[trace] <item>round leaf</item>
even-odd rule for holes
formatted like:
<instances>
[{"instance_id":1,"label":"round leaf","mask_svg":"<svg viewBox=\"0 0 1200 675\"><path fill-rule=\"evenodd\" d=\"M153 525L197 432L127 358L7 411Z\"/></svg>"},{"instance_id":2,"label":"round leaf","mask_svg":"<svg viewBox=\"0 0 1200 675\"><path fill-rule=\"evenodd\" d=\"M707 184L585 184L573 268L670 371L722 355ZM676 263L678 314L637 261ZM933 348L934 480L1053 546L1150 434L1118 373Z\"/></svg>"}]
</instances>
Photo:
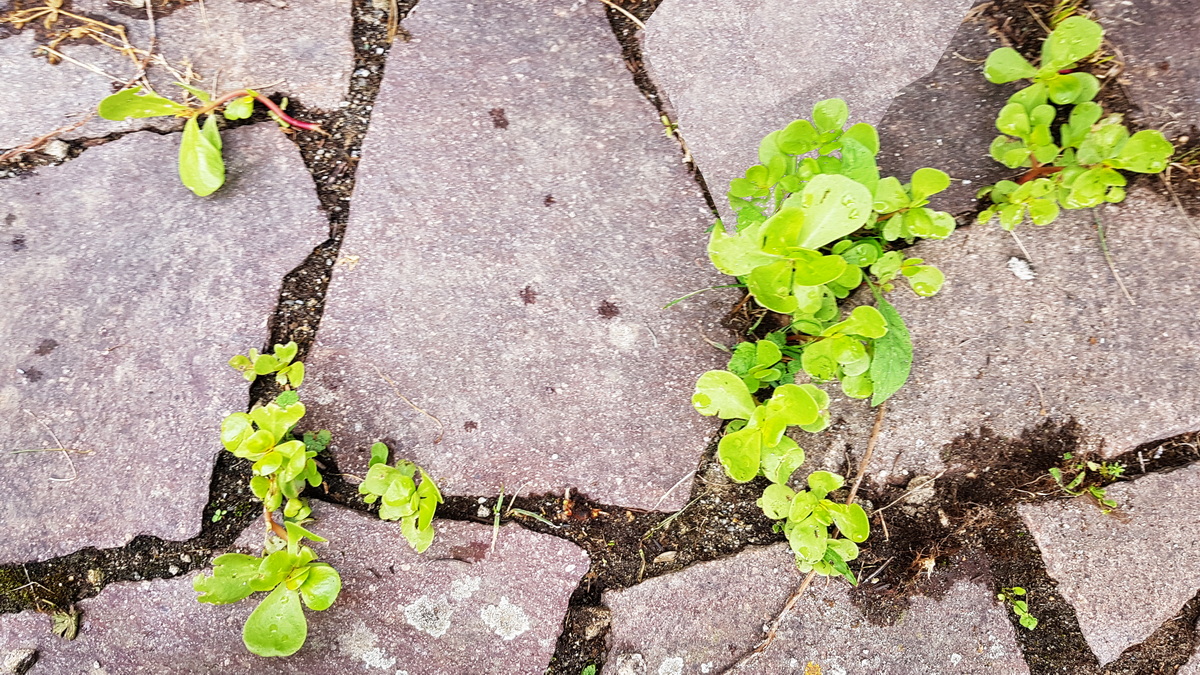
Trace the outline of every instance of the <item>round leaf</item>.
<instances>
[{"instance_id":1,"label":"round leaf","mask_svg":"<svg viewBox=\"0 0 1200 675\"><path fill-rule=\"evenodd\" d=\"M252 653L266 657L291 655L302 647L307 637L307 624L297 592L286 588L282 583L274 589L249 616L244 627L243 636L244 644Z\"/></svg>"},{"instance_id":2,"label":"round leaf","mask_svg":"<svg viewBox=\"0 0 1200 675\"><path fill-rule=\"evenodd\" d=\"M791 504L791 500L796 493L784 484L773 483L765 489L761 498L757 500L757 504L769 518L778 520L787 518Z\"/></svg>"},{"instance_id":3,"label":"round leaf","mask_svg":"<svg viewBox=\"0 0 1200 675\"><path fill-rule=\"evenodd\" d=\"M869 522L867 515L861 506L857 504L844 505L840 504L832 504L829 508L832 517L839 530L845 537L853 542L860 543L867 540L870 531Z\"/></svg>"},{"instance_id":4,"label":"round leaf","mask_svg":"<svg viewBox=\"0 0 1200 675\"><path fill-rule=\"evenodd\" d=\"M1032 78L1037 74L1037 70L1028 61L1012 48L1005 47L995 50L988 55L984 67L984 76L990 82L1000 84L1022 79Z\"/></svg>"},{"instance_id":5,"label":"round leaf","mask_svg":"<svg viewBox=\"0 0 1200 675\"><path fill-rule=\"evenodd\" d=\"M332 567L323 563L314 563L308 567L309 572L308 576L302 585L298 588L305 605L310 609L319 611L326 609L333 604L341 591L341 581L339 573Z\"/></svg>"},{"instance_id":6,"label":"round leaf","mask_svg":"<svg viewBox=\"0 0 1200 675\"><path fill-rule=\"evenodd\" d=\"M753 413L756 405L743 380L731 372L715 370L704 373L697 382L692 401L693 405L700 414L708 416L716 415L722 419L749 419Z\"/></svg>"},{"instance_id":7,"label":"round leaf","mask_svg":"<svg viewBox=\"0 0 1200 675\"><path fill-rule=\"evenodd\" d=\"M1061 70L1089 56L1101 47L1104 31L1099 24L1082 16L1075 15L1063 20L1051 33L1043 44L1041 55L1040 71L1044 72Z\"/></svg>"},{"instance_id":8,"label":"round leaf","mask_svg":"<svg viewBox=\"0 0 1200 675\"><path fill-rule=\"evenodd\" d=\"M815 493L818 498L822 498L828 493L838 489L844 484L844 479L839 475L826 471L816 471L808 476L807 482L811 490Z\"/></svg>"},{"instance_id":9,"label":"round leaf","mask_svg":"<svg viewBox=\"0 0 1200 675\"><path fill-rule=\"evenodd\" d=\"M754 479L758 474L760 464L761 446L761 430L756 427L749 427L726 435L720 441L718 447L718 457L728 474L734 481L743 483Z\"/></svg>"}]
</instances>

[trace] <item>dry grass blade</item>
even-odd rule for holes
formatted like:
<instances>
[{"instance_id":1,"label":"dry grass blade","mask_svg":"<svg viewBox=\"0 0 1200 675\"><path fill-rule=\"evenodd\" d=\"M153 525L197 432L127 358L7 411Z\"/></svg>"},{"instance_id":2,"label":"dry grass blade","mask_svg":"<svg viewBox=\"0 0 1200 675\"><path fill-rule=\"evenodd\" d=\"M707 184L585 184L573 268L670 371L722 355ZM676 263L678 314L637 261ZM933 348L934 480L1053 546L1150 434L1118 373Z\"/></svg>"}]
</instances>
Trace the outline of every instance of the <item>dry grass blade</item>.
<instances>
[{"instance_id":1,"label":"dry grass blade","mask_svg":"<svg viewBox=\"0 0 1200 675\"><path fill-rule=\"evenodd\" d=\"M639 29L644 30L646 29L644 22L631 13L610 0L599 0L604 4L622 14L635 24Z\"/></svg>"}]
</instances>

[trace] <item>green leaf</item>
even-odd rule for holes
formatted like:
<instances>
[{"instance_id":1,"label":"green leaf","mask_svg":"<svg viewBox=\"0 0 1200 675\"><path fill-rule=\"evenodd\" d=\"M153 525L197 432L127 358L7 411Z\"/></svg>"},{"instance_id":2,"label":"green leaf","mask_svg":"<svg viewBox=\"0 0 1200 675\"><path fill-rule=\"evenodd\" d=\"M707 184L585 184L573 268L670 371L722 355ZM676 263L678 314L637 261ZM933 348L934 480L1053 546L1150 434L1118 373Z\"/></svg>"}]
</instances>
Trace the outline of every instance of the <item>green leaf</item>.
<instances>
[{"instance_id":1,"label":"green leaf","mask_svg":"<svg viewBox=\"0 0 1200 675\"><path fill-rule=\"evenodd\" d=\"M880 313L886 321L887 331L885 335L875 341L873 358L870 373L874 388L871 404L876 407L885 401L903 386L909 377L912 361L912 346L909 332L898 312L882 295L875 286L871 286Z\"/></svg>"},{"instance_id":2,"label":"green leaf","mask_svg":"<svg viewBox=\"0 0 1200 675\"><path fill-rule=\"evenodd\" d=\"M912 193L913 200L923 200L948 188L950 184L950 177L945 172L931 168L921 168L914 172L911 179Z\"/></svg>"},{"instance_id":3,"label":"green leaf","mask_svg":"<svg viewBox=\"0 0 1200 675\"><path fill-rule=\"evenodd\" d=\"M307 624L297 592L280 585L275 588L249 616L243 630L244 645L253 653L265 657L292 655L302 647L307 637Z\"/></svg>"},{"instance_id":4,"label":"green leaf","mask_svg":"<svg viewBox=\"0 0 1200 675\"><path fill-rule=\"evenodd\" d=\"M907 279L914 293L923 297L933 296L940 290L945 280L944 274L936 267L931 265L919 265L903 268L902 273Z\"/></svg>"},{"instance_id":5,"label":"green leaf","mask_svg":"<svg viewBox=\"0 0 1200 675\"><path fill-rule=\"evenodd\" d=\"M845 482L842 476L826 471L815 471L808 476L807 483L812 491L818 499L822 499L829 493L841 488Z\"/></svg>"},{"instance_id":6,"label":"green leaf","mask_svg":"<svg viewBox=\"0 0 1200 675\"><path fill-rule=\"evenodd\" d=\"M785 484L789 481L792 475L803 463L805 459L805 453L791 437L783 436L775 447L762 449L761 464L761 470L763 475L774 483Z\"/></svg>"},{"instance_id":7,"label":"green leaf","mask_svg":"<svg viewBox=\"0 0 1200 675\"><path fill-rule=\"evenodd\" d=\"M211 100L211 95L206 91L178 81L175 84L190 93L202 103L208 104Z\"/></svg>"},{"instance_id":8,"label":"green leaf","mask_svg":"<svg viewBox=\"0 0 1200 675\"><path fill-rule=\"evenodd\" d=\"M229 604L243 600L255 591L249 584L250 579L256 577L262 560L253 556L235 553L230 553L214 558L212 576L201 574L193 579L193 589L201 594L197 599L199 602L214 604Z\"/></svg>"},{"instance_id":9,"label":"green leaf","mask_svg":"<svg viewBox=\"0 0 1200 675\"><path fill-rule=\"evenodd\" d=\"M768 367L778 363L782 357L782 353L780 349L776 344L769 340L762 340L757 342L756 347L755 365L759 366Z\"/></svg>"},{"instance_id":10,"label":"green leaf","mask_svg":"<svg viewBox=\"0 0 1200 675\"><path fill-rule=\"evenodd\" d=\"M777 520L786 519L790 510L791 502L795 492L787 486L779 483L773 483L765 488L762 497L757 500L757 504L769 518Z\"/></svg>"},{"instance_id":11,"label":"green leaf","mask_svg":"<svg viewBox=\"0 0 1200 675\"><path fill-rule=\"evenodd\" d=\"M843 540L828 540L827 546L823 560L833 571L842 576L850 583L854 586L858 585L857 579L837 549L833 545L838 541L845 541ZM817 569L816 564L813 569ZM818 569L819 574L822 570Z\"/></svg>"},{"instance_id":12,"label":"green leaf","mask_svg":"<svg viewBox=\"0 0 1200 675\"><path fill-rule=\"evenodd\" d=\"M854 308L847 319L831 326L822 333L827 336L834 336L847 334L873 339L882 337L887 333L888 327L884 316L874 307L863 305Z\"/></svg>"},{"instance_id":13,"label":"green leaf","mask_svg":"<svg viewBox=\"0 0 1200 675\"><path fill-rule=\"evenodd\" d=\"M727 371L712 370L705 373L698 379L692 399L693 406L703 415L709 416L716 415L722 419L749 419L753 413L756 405L744 382L737 376Z\"/></svg>"},{"instance_id":14,"label":"green leaf","mask_svg":"<svg viewBox=\"0 0 1200 675\"><path fill-rule=\"evenodd\" d=\"M368 466L369 468L374 466L377 464L386 464L387 460L388 460L389 450L386 444L382 442L376 442L371 446L370 451L371 454Z\"/></svg>"},{"instance_id":15,"label":"green leaf","mask_svg":"<svg viewBox=\"0 0 1200 675\"><path fill-rule=\"evenodd\" d=\"M1161 132L1156 130L1142 130L1132 135L1128 140L1112 163L1115 167L1139 173L1157 173L1165 170L1168 158L1174 153L1174 145L1165 138Z\"/></svg>"},{"instance_id":16,"label":"green leaf","mask_svg":"<svg viewBox=\"0 0 1200 675\"><path fill-rule=\"evenodd\" d=\"M223 185L225 178L225 169L215 119L211 114L206 121L203 132L193 117L185 123L179 154L179 174L183 184L199 196L206 196L213 193ZM214 143L214 135L219 140Z\"/></svg>"},{"instance_id":17,"label":"green leaf","mask_svg":"<svg viewBox=\"0 0 1200 675\"><path fill-rule=\"evenodd\" d=\"M784 384L776 388L771 398L765 403L767 417L775 418L786 425L795 425L808 424L814 422L819 414L817 405L808 391L799 385L791 384ZM768 438L768 444L773 440L777 440Z\"/></svg>"},{"instance_id":18,"label":"green leaf","mask_svg":"<svg viewBox=\"0 0 1200 675\"><path fill-rule=\"evenodd\" d=\"M999 131L1010 136L1025 138L1029 135L1031 128L1028 111L1021 104L1009 103L1002 108L996 120L996 126Z\"/></svg>"},{"instance_id":19,"label":"green leaf","mask_svg":"<svg viewBox=\"0 0 1200 675\"><path fill-rule=\"evenodd\" d=\"M877 151L878 139L874 137L875 150L856 138L850 136L850 132L860 127L865 127L874 131L874 127L866 124L857 124L843 135L841 152L842 162L842 174L866 187L869 191L873 191L880 179L880 175L875 156Z\"/></svg>"},{"instance_id":20,"label":"green leaf","mask_svg":"<svg viewBox=\"0 0 1200 675\"><path fill-rule=\"evenodd\" d=\"M891 213L910 206L912 200L896 177L887 177L882 179L877 183L874 193L873 210L881 214Z\"/></svg>"},{"instance_id":21,"label":"green leaf","mask_svg":"<svg viewBox=\"0 0 1200 675\"><path fill-rule=\"evenodd\" d=\"M760 464L762 440L761 430L756 427L747 427L721 437L718 447L718 458L731 478L737 482L743 483L754 479L758 474Z\"/></svg>"},{"instance_id":22,"label":"green leaf","mask_svg":"<svg viewBox=\"0 0 1200 675\"><path fill-rule=\"evenodd\" d=\"M331 606L338 596L341 589L341 579L339 573L332 567L324 563L314 563L309 566L309 574L298 590L306 606L310 609L319 611L324 610Z\"/></svg>"},{"instance_id":23,"label":"green leaf","mask_svg":"<svg viewBox=\"0 0 1200 675\"><path fill-rule=\"evenodd\" d=\"M1076 15L1063 20L1051 33L1043 44L1041 55L1040 71L1045 72L1062 70L1091 55L1101 47L1104 31L1099 24L1082 16Z\"/></svg>"},{"instance_id":24,"label":"green leaf","mask_svg":"<svg viewBox=\"0 0 1200 675\"><path fill-rule=\"evenodd\" d=\"M289 430L306 414L305 406L300 402L284 408L270 402L268 405L251 410L249 416L260 429L266 431L273 436L276 442L281 441Z\"/></svg>"},{"instance_id":25,"label":"green leaf","mask_svg":"<svg viewBox=\"0 0 1200 675\"><path fill-rule=\"evenodd\" d=\"M990 82L1000 84L1022 79L1032 78L1039 72L1022 56L1014 49L1005 47L995 50L989 54L985 62L984 69L985 78Z\"/></svg>"},{"instance_id":26,"label":"green leaf","mask_svg":"<svg viewBox=\"0 0 1200 675\"><path fill-rule=\"evenodd\" d=\"M171 116L190 110L190 108L154 94L138 95L142 88L138 86L115 93L103 99L98 108L99 115L105 119L115 121L122 121L128 118L144 118L162 116Z\"/></svg>"},{"instance_id":27,"label":"green leaf","mask_svg":"<svg viewBox=\"0 0 1200 675\"><path fill-rule=\"evenodd\" d=\"M798 557L809 562L821 561L824 556L827 546L828 534L823 526L814 526L810 520L798 524L788 532L789 544Z\"/></svg>"},{"instance_id":28,"label":"green leaf","mask_svg":"<svg viewBox=\"0 0 1200 675\"><path fill-rule=\"evenodd\" d=\"M818 131L825 132L842 129L848 118L848 106L844 100L835 98L819 101L814 105L812 119Z\"/></svg>"},{"instance_id":29,"label":"green leaf","mask_svg":"<svg viewBox=\"0 0 1200 675\"><path fill-rule=\"evenodd\" d=\"M868 538L870 529L867 515L861 506L857 504L832 504L828 507L835 523L843 535L852 542L861 543Z\"/></svg>"},{"instance_id":30,"label":"green leaf","mask_svg":"<svg viewBox=\"0 0 1200 675\"><path fill-rule=\"evenodd\" d=\"M840 255L830 255L822 256L812 251L810 255L804 255L793 259L794 274L793 279L793 284L803 286L819 286L833 281L844 275L847 265L846 261Z\"/></svg>"},{"instance_id":31,"label":"green leaf","mask_svg":"<svg viewBox=\"0 0 1200 675\"><path fill-rule=\"evenodd\" d=\"M223 112L224 116L227 120L236 120L249 118L253 112L253 106L255 99L252 95L233 100L226 105Z\"/></svg>"},{"instance_id":32,"label":"green leaf","mask_svg":"<svg viewBox=\"0 0 1200 675\"><path fill-rule=\"evenodd\" d=\"M435 534L433 527L427 527L422 529L417 526L418 516L405 517L401 522L401 530L402 534L417 553L422 553L432 544Z\"/></svg>"},{"instance_id":33,"label":"green leaf","mask_svg":"<svg viewBox=\"0 0 1200 675\"><path fill-rule=\"evenodd\" d=\"M225 418L222 422L220 435L222 443L228 451L233 452L244 442L254 434L254 430L250 416L245 413L233 413Z\"/></svg>"},{"instance_id":34,"label":"green leaf","mask_svg":"<svg viewBox=\"0 0 1200 675\"><path fill-rule=\"evenodd\" d=\"M786 153L793 155L804 155L816 148L819 144L819 134L809 121L801 119L793 122L783 129L777 140L779 149Z\"/></svg>"},{"instance_id":35,"label":"green leaf","mask_svg":"<svg viewBox=\"0 0 1200 675\"><path fill-rule=\"evenodd\" d=\"M798 202L803 215L802 225L795 246L814 250L848 235L863 226L872 212L873 199L869 190L861 184L844 176L823 174L814 177L801 193L789 197L785 203Z\"/></svg>"},{"instance_id":36,"label":"green leaf","mask_svg":"<svg viewBox=\"0 0 1200 675\"><path fill-rule=\"evenodd\" d=\"M727 235L721 227L714 228L707 249L710 259L719 271L732 276L742 276L748 274L758 267L779 261L779 257L765 253L762 249L762 229L766 222L751 225L734 235Z\"/></svg>"}]
</instances>

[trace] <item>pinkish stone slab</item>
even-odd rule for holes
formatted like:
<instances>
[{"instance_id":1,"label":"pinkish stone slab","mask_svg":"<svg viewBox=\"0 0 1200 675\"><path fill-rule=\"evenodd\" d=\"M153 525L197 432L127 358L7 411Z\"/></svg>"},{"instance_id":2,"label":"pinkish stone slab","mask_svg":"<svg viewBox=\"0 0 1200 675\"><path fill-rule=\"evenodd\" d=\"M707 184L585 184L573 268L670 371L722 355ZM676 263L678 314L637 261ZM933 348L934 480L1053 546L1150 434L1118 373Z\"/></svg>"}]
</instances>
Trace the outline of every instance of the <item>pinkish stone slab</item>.
<instances>
[{"instance_id":1,"label":"pinkish stone slab","mask_svg":"<svg viewBox=\"0 0 1200 675\"><path fill-rule=\"evenodd\" d=\"M246 407L246 383L224 364L231 355L263 343L282 277L324 239L328 224L319 209L310 178L294 145L269 124L225 133L228 183L211 198L198 198L180 184L175 168L178 137L139 132L88 151L64 165L44 168L35 177L0 181L0 295L7 300L0 321L0 544L0 563L46 559L89 546L118 547L140 533L181 540L198 533L222 416ZM12 451L56 448L59 444L88 454Z\"/></svg>"},{"instance_id":2,"label":"pinkish stone slab","mask_svg":"<svg viewBox=\"0 0 1200 675\"><path fill-rule=\"evenodd\" d=\"M1162 130L1170 138L1195 134L1200 116L1200 59L1195 48L1195 38L1200 32L1200 4L1192 0L1098 0L1092 6L1106 30L1106 37L1119 51L1124 67L1121 80L1134 103L1141 109L1134 116L1144 125Z\"/></svg>"},{"instance_id":3,"label":"pinkish stone slab","mask_svg":"<svg viewBox=\"0 0 1200 675\"><path fill-rule=\"evenodd\" d=\"M207 0L187 5L155 20L156 52L178 69L188 63L202 80L197 86L230 91L237 87L253 86L265 93L281 92L310 107L332 110L345 98L353 65L351 0L291 0L287 2L245 2L238 0ZM10 94L0 98L0 148L9 148L76 121L95 110L101 99L112 92L112 80L81 65L88 64L124 82L137 72L132 61L111 50L86 42L66 42L60 49L74 60L51 66L44 58L31 58L35 44L31 29L0 40L0 79ZM142 10L125 9L121 12L104 0L76 0L72 8L99 19L125 26L130 43L145 50L151 43L151 30ZM63 138L100 137L115 131L173 126L170 120L138 120L120 123L96 118ZM152 84L163 95L177 98L182 92L167 69L152 65L148 72Z\"/></svg>"},{"instance_id":4,"label":"pinkish stone slab","mask_svg":"<svg viewBox=\"0 0 1200 675\"><path fill-rule=\"evenodd\" d=\"M1012 675L1028 673L1004 609L996 604L985 584L956 581L939 602L918 595L896 625L875 626L851 603L845 582L815 583L781 625L774 644L740 672L765 674L800 673L810 661L825 673L849 675L925 675L933 673ZM606 593L603 601L612 611L612 626L608 638L608 668L632 675L696 675L721 672L760 641L763 626L771 622L802 578L786 545L749 549L731 558L698 564L679 572L652 579L630 588ZM953 621L953 630L947 630L947 620Z\"/></svg>"},{"instance_id":5,"label":"pinkish stone slab","mask_svg":"<svg viewBox=\"0 0 1200 675\"><path fill-rule=\"evenodd\" d=\"M1077 420L1083 428L1083 448L1114 456L1148 442L1200 429L1200 410L1194 376L1200 357L1200 279L1193 268L1200 255L1200 236L1166 199L1143 188L1134 188L1125 203L1101 208L1109 253L1134 303L1126 298L1104 258L1091 211L1065 211L1058 221L1047 227L1022 226L1017 232L1032 259L1033 280L1019 279L1008 267L1011 257L1025 258L1012 236L995 226L971 226L942 241L920 243L905 252L940 266L948 281L937 297L919 298L903 287L891 297L912 332L914 359L911 381L891 399L870 469L874 481L904 470L932 476L945 467L940 454L947 442L985 427L1010 438L1045 421ZM846 423L800 442L806 449L830 448L840 458L844 447L864 448L875 416L865 403L837 398L832 408Z\"/></svg>"},{"instance_id":6,"label":"pinkish stone slab","mask_svg":"<svg viewBox=\"0 0 1200 675\"><path fill-rule=\"evenodd\" d=\"M609 504L675 510L686 502L686 488L666 493L695 467L716 425L695 413L689 401L696 376L728 358L704 343L702 335L728 340L717 324L734 300L731 291L710 292L664 311L666 303L694 290L730 282L712 269L704 250L711 213L652 108L633 85L600 3L532 0L469 3L464 0L424 0L404 23L414 39L393 46L365 146L343 252L358 262L336 267L305 387L314 423L332 429L340 468L362 475L372 441L384 439L429 470L449 494L531 493L574 488Z\"/></svg>"},{"instance_id":7,"label":"pinkish stone slab","mask_svg":"<svg viewBox=\"0 0 1200 675\"><path fill-rule=\"evenodd\" d=\"M1145 640L1200 590L1200 466L1194 465L1166 474L1156 474L1107 487L1107 496L1120 504L1118 511L1105 515L1093 500L1077 499L1038 505L1022 505L1019 510L1041 550L1048 574L1058 582L1058 591L1074 607L1083 635L1103 666L1117 659L1126 649Z\"/></svg>"},{"instance_id":8,"label":"pinkish stone slab","mask_svg":"<svg viewBox=\"0 0 1200 675\"><path fill-rule=\"evenodd\" d=\"M247 652L241 640L242 625L255 605L250 601L221 606L198 604L190 576L175 579L113 584L95 598L78 603L83 615L79 637L71 643L49 634L50 617L30 612L0 616L0 649L38 648L40 660L29 675L219 673L233 675L265 673L407 673L411 675L461 675L465 673L542 673L551 659L570 595L590 564L585 552L570 542L510 525L501 528L494 551L488 554L493 529L483 525L437 520L437 540L422 556L413 552L401 536L399 526L338 507L318 504L312 529L331 539L328 544L313 544L320 557L338 568L344 586L334 606L322 612L307 612L309 631L305 646L291 657L264 659ZM252 541L259 532L253 525L243 538Z\"/></svg>"},{"instance_id":9,"label":"pinkish stone slab","mask_svg":"<svg viewBox=\"0 0 1200 675\"><path fill-rule=\"evenodd\" d=\"M741 177L745 169L757 162L757 150L762 137L800 117L809 117L814 103L824 98L844 98L851 107L851 122L878 123L899 91L934 67L971 4L970 0L952 0L864 3L839 0L664 0L647 23L644 53L651 77L677 113L681 131L725 218L731 214L724 196L731 179Z\"/></svg>"}]
</instances>

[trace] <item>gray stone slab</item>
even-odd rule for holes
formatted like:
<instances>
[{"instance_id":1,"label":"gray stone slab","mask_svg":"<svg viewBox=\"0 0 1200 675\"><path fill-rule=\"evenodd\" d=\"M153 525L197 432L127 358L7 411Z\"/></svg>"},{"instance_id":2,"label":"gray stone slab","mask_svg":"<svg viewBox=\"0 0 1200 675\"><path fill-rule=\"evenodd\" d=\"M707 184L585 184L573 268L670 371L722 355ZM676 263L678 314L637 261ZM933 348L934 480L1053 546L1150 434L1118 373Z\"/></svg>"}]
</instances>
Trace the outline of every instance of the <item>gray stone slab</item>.
<instances>
[{"instance_id":1,"label":"gray stone slab","mask_svg":"<svg viewBox=\"0 0 1200 675\"><path fill-rule=\"evenodd\" d=\"M1200 118L1200 58L1195 49L1195 37L1200 31L1200 5L1192 0L1098 0L1093 7L1106 31L1106 38L1119 49L1125 65L1121 80L1134 103L1141 108L1137 118L1144 125L1163 130L1170 139L1195 130Z\"/></svg>"},{"instance_id":2,"label":"gray stone slab","mask_svg":"<svg viewBox=\"0 0 1200 675\"><path fill-rule=\"evenodd\" d=\"M781 625L775 641L762 655L738 672L770 674L803 672L809 661L819 666L822 673L846 675L930 675L935 673L1015 675L1028 672L1004 609L996 605L986 584L956 581L940 601L915 596L900 622L890 626L873 625L851 602L844 581L818 582L799 601ZM641 675L688 675L721 672L760 641L763 626L773 620L802 577L786 544L750 549L730 558L700 564L603 596L612 613L612 627L608 636L609 664L629 663L629 672ZM945 629L950 618L955 630Z\"/></svg>"},{"instance_id":3,"label":"gray stone slab","mask_svg":"<svg viewBox=\"0 0 1200 675\"><path fill-rule=\"evenodd\" d=\"M974 212L977 204L975 195L979 188L1011 176L1013 172L991 158L989 154L990 143L997 134L994 119L1015 87L996 85L986 81L982 73L982 62L992 50L1004 46L988 30L985 19L973 14L958 29L932 73L903 88L879 124L880 144L879 165L884 175L894 175L907 182L912 173L922 167L933 167L948 172L953 180L948 189L933 198L933 207L957 214Z\"/></svg>"},{"instance_id":4,"label":"gray stone slab","mask_svg":"<svg viewBox=\"0 0 1200 675\"><path fill-rule=\"evenodd\" d=\"M941 449L957 437L985 427L1010 438L1045 421L1077 420L1083 428L1083 448L1114 456L1148 442L1200 429L1194 374L1200 359L1200 280L1194 272L1200 241L1194 229L1163 196L1135 187L1126 202L1101 208L1112 260L1135 304L1125 298L1104 258L1090 212L1069 211L1048 227L1021 226L1019 236L1032 258L1033 280L1021 280L1007 267L1011 258L1025 256L1011 236L995 225L966 227L944 241L919 243L905 252L940 266L948 280L941 293L931 298L919 298L901 287L891 298L907 323L915 346L911 381L887 403L888 411L869 470L873 481L887 480L889 472L935 474L944 468ZM808 436L800 444L818 451L829 448L839 457L847 445L860 451L869 437L875 413L864 404L836 397L830 411L846 420L830 432Z\"/></svg>"},{"instance_id":5,"label":"gray stone slab","mask_svg":"<svg viewBox=\"0 0 1200 675\"><path fill-rule=\"evenodd\" d=\"M325 238L328 225L319 208L310 177L293 143L268 124L225 133L228 185L211 197L198 198L180 184L175 170L178 137L140 132L89 150L65 165L43 168L36 177L0 181L0 293L6 300L0 319L0 519L0 562L48 559L87 546L118 547L140 533L182 540L198 533L222 416L246 407L247 384L224 364L231 355L263 344L282 278ZM10 451L55 448L59 444L88 454Z\"/></svg>"},{"instance_id":6,"label":"gray stone slab","mask_svg":"<svg viewBox=\"0 0 1200 675\"><path fill-rule=\"evenodd\" d=\"M1147 638L1200 590L1200 466L1193 465L1167 474L1156 474L1107 487L1107 496L1119 502L1119 510L1107 515L1092 501L1081 499L1036 505L1021 505L1020 512L1040 548L1048 574L1058 582L1058 591L1073 606L1083 635L1102 665L1115 661L1123 651Z\"/></svg>"},{"instance_id":7,"label":"gray stone slab","mask_svg":"<svg viewBox=\"0 0 1200 675\"><path fill-rule=\"evenodd\" d=\"M662 306L688 292L730 282L710 267L704 249L711 214L651 107L633 85L599 2L519 0L483 3L460 0L423 0L405 23L414 40L393 47L365 146L343 252L359 262L336 267L320 332L309 363L308 398L315 421L332 429L340 468L362 475L371 442L384 438L431 471L449 494L531 493L574 488L604 502L639 508L679 509L686 501L686 487L666 493L695 468L716 425L689 405L696 376L728 359L701 338L730 339L717 324L737 297L731 291L713 291L664 311Z\"/></svg>"},{"instance_id":8,"label":"gray stone slab","mask_svg":"<svg viewBox=\"0 0 1200 675\"><path fill-rule=\"evenodd\" d=\"M281 92L313 108L335 110L347 93L353 62L351 0L291 0L285 3L210 0L190 4L155 20L158 52L177 68L188 63L203 80L197 86L230 91L237 87L255 86L265 93ZM30 29L0 41L0 73L13 95L0 100L0 148L12 147L77 120L95 109L102 97L112 93L111 80L68 61L52 67L43 59L29 57L35 45ZM135 73L134 63L113 51L85 43L68 42L60 49L69 57L96 67L123 81ZM148 21L119 13L105 0L77 0L73 8L96 18L125 26L131 43L143 49L149 46L152 36ZM145 120L117 123L96 118L63 138L99 137L110 133L150 127L169 128L171 121ZM171 75L161 67L150 66L149 78L160 94L176 99L181 92Z\"/></svg>"},{"instance_id":9,"label":"gray stone slab","mask_svg":"<svg viewBox=\"0 0 1200 675\"><path fill-rule=\"evenodd\" d=\"M488 554L493 529L484 525L436 520L437 540L422 556L413 552L401 536L399 526L338 507L317 504L312 528L331 540L326 544L312 544L319 557L338 568L344 588L333 606L322 612L307 612L309 631L305 646L291 657L266 659L249 654L241 640L242 625L255 605L249 601L223 606L200 604L192 587L192 574L176 579L114 584L79 605L83 615L79 636L71 643L49 634L50 618L33 612L0 616L0 649L37 648L40 659L29 675L124 675L134 673L218 673L231 675L270 672L301 674L362 672L419 675L542 673L551 659L570 595L590 566L586 553L570 542L510 525L501 528L494 551ZM255 524L244 539L254 539L260 531Z\"/></svg>"},{"instance_id":10,"label":"gray stone slab","mask_svg":"<svg viewBox=\"0 0 1200 675\"><path fill-rule=\"evenodd\" d=\"M664 0L648 21L643 53L652 79L674 108L682 133L725 218L731 216L724 195L731 181L757 162L757 149L762 137L800 117L809 117L815 101L833 97L844 98L851 107L851 122L878 123L899 91L934 67L971 4L970 0L953 0L864 3L829 0L802 2L783 0Z\"/></svg>"},{"instance_id":11,"label":"gray stone slab","mask_svg":"<svg viewBox=\"0 0 1200 675\"><path fill-rule=\"evenodd\" d=\"M1178 670L1176 675L1200 675L1200 640L1198 640L1197 647L1193 653L1192 657Z\"/></svg>"}]
</instances>

